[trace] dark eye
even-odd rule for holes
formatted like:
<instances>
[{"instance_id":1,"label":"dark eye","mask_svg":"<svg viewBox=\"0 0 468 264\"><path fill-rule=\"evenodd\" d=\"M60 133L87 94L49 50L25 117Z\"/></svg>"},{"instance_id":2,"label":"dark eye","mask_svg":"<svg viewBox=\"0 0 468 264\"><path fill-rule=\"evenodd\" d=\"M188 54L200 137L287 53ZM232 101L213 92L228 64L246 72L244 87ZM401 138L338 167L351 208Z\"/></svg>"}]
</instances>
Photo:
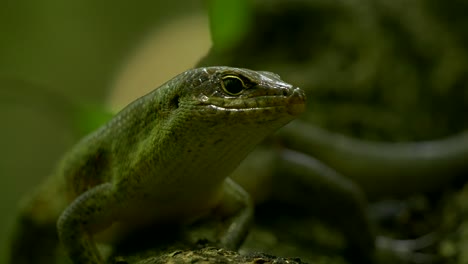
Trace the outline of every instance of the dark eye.
<instances>
[{"instance_id":1,"label":"dark eye","mask_svg":"<svg viewBox=\"0 0 468 264\"><path fill-rule=\"evenodd\" d=\"M230 75L222 77L222 81L221 84L224 91L230 95L238 95L242 92L245 87L245 85L243 81L238 77L233 75Z\"/></svg>"}]
</instances>

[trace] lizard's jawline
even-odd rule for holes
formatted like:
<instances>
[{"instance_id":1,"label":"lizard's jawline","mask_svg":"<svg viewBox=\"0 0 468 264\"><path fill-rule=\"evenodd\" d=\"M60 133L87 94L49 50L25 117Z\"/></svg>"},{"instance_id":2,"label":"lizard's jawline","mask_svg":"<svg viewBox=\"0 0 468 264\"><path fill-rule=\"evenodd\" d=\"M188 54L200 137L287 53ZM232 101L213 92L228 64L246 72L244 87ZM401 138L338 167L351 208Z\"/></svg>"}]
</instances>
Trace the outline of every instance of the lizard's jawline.
<instances>
[{"instance_id":1,"label":"lizard's jawline","mask_svg":"<svg viewBox=\"0 0 468 264\"><path fill-rule=\"evenodd\" d=\"M284 105L272 105L261 107L247 107L243 108L227 107L220 106L213 104L207 104L203 105L203 107L212 109L216 111L231 112L252 112L256 111L260 112L261 111L276 110L283 109L284 112L290 115L295 116L299 115L300 114L305 111L305 104L302 102L299 102L295 103L291 103Z\"/></svg>"},{"instance_id":2,"label":"lizard's jawline","mask_svg":"<svg viewBox=\"0 0 468 264\"><path fill-rule=\"evenodd\" d=\"M209 107L217 110L226 111L236 112L239 111L255 111L272 109L276 109L283 106L271 106L259 107L241 108L228 108L215 105L211 104L205 106Z\"/></svg>"},{"instance_id":3,"label":"lizard's jawline","mask_svg":"<svg viewBox=\"0 0 468 264\"><path fill-rule=\"evenodd\" d=\"M265 96L261 96L250 98L244 98L244 100L252 100L256 101L263 98L268 100L268 103L263 106L256 106L248 107L243 103L232 103L231 105L223 106L217 104L215 100L211 101L209 97L204 95L199 98L198 107L203 107L212 109L216 111L233 112L249 112L260 111L277 110L282 109L289 114L295 116L301 113L305 110L305 95L299 88L295 88L293 92L288 96L269 95Z\"/></svg>"}]
</instances>

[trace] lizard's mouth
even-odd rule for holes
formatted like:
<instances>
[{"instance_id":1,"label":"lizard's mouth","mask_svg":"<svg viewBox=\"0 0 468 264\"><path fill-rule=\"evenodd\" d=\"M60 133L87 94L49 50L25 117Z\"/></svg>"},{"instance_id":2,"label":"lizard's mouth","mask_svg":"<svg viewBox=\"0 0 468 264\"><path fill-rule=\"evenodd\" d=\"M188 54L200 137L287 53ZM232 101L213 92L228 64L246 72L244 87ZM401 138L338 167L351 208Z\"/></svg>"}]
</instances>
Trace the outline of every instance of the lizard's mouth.
<instances>
[{"instance_id":1,"label":"lizard's mouth","mask_svg":"<svg viewBox=\"0 0 468 264\"><path fill-rule=\"evenodd\" d=\"M236 111L236 112L243 111L254 111L277 110L284 109L289 114L295 116L305 111L305 103L306 97L304 91L298 88L293 88L290 92L277 95L260 95L240 97L229 97L225 98L215 97L210 98L204 95L200 97L199 106L204 106L219 110L231 112Z\"/></svg>"}]
</instances>

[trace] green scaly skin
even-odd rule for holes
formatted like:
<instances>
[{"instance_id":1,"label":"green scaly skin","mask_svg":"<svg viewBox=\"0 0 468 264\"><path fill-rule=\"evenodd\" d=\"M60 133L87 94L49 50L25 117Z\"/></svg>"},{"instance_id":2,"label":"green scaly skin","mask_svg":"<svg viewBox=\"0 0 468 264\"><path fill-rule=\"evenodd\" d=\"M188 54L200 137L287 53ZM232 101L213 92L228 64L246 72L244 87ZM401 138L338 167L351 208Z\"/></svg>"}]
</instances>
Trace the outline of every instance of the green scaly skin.
<instances>
[{"instance_id":1,"label":"green scaly skin","mask_svg":"<svg viewBox=\"0 0 468 264\"><path fill-rule=\"evenodd\" d=\"M276 74L228 67L209 67L189 70L177 76L157 89L133 102L102 127L82 140L67 153L51 177L25 202L18 219L18 224L12 244L11 263L53 263L53 249L57 246L56 235L74 264L105 263L92 237L113 225L113 233L124 234L142 226L169 223L187 223L215 208L222 208L231 223L220 239L221 246L231 249L237 248L244 238L253 210L249 195L228 176L257 144L274 131L288 123L305 110L305 96L302 90L284 82Z\"/></svg>"}]
</instances>

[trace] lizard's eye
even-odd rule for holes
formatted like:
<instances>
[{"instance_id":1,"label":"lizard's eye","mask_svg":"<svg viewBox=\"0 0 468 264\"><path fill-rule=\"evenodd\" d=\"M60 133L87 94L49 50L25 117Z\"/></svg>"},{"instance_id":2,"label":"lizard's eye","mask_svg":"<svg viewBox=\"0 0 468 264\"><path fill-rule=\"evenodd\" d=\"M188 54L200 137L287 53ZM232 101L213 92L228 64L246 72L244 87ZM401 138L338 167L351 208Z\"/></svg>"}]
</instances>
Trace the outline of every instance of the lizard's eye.
<instances>
[{"instance_id":1,"label":"lizard's eye","mask_svg":"<svg viewBox=\"0 0 468 264\"><path fill-rule=\"evenodd\" d=\"M246 87L242 79L236 76L232 75L227 75L223 77L222 78L221 85L223 89L227 94L232 95L237 95L241 94L244 89Z\"/></svg>"}]
</instances>

